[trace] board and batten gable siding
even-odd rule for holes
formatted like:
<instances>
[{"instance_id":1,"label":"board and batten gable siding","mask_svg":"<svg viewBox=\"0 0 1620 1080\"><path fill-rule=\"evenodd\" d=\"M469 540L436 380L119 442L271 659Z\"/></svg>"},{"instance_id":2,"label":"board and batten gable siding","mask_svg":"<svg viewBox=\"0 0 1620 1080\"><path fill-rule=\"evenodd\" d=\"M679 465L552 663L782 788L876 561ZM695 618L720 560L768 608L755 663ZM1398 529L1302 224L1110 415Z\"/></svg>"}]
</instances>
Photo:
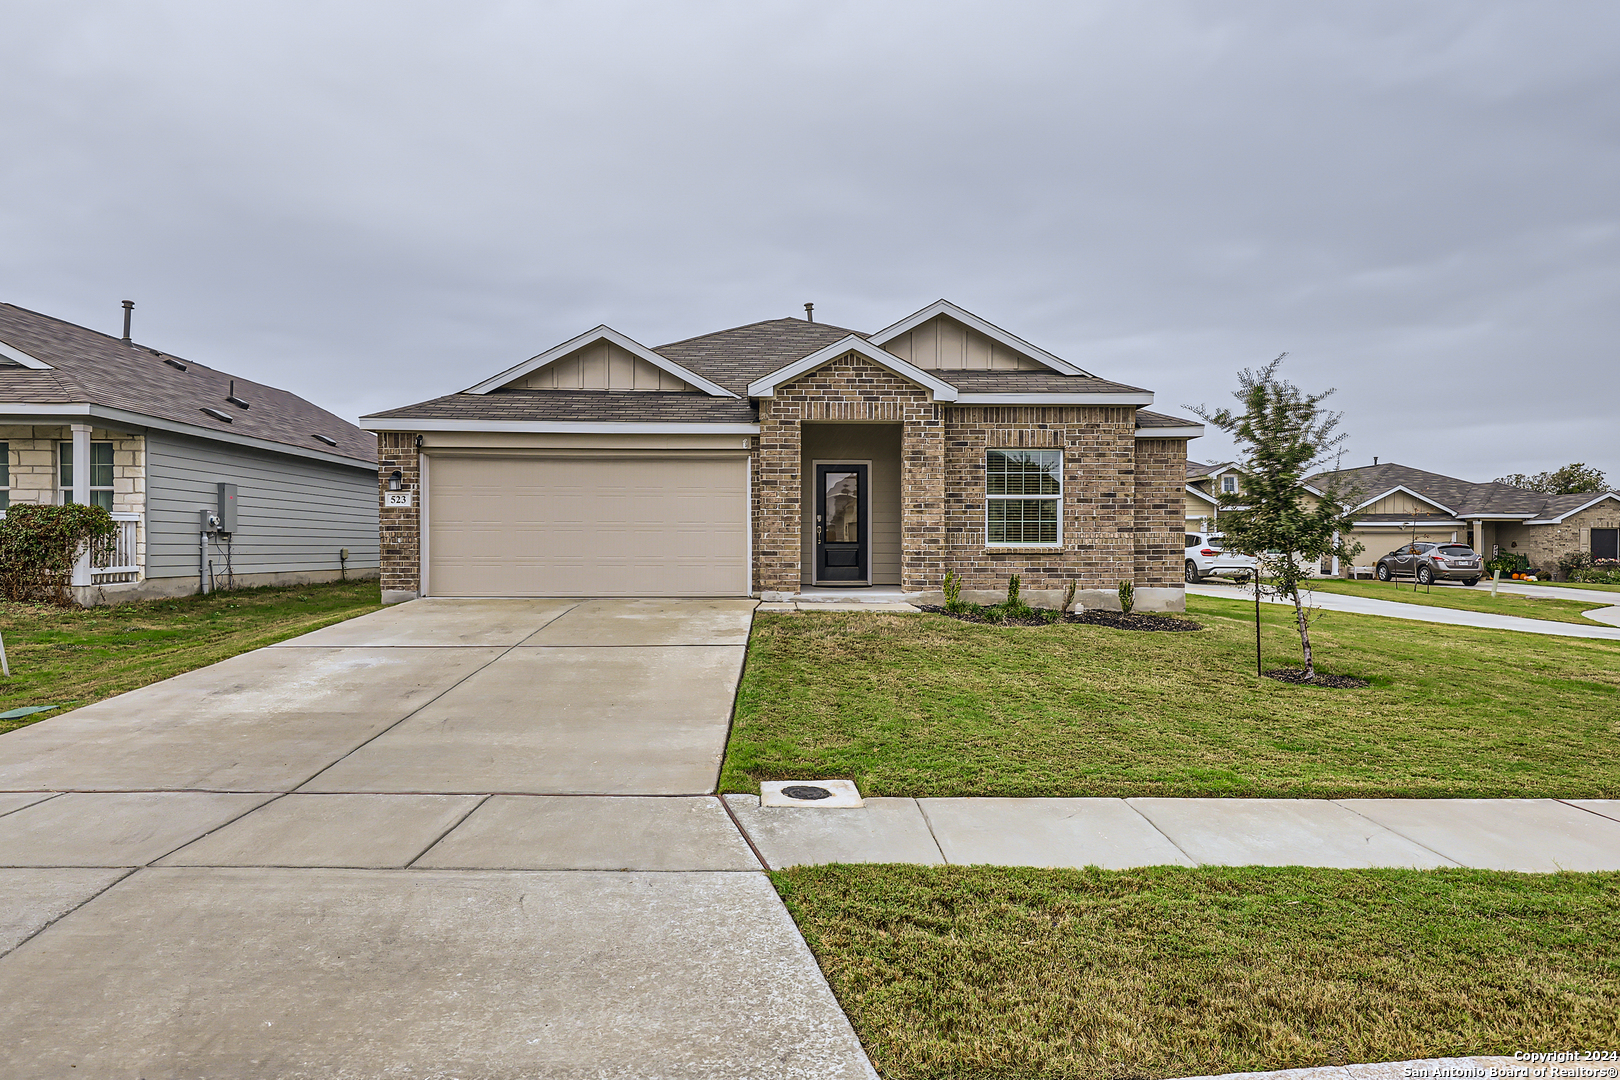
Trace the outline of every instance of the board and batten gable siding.
<instances>
[{"instance_id":1,"label":"board and batten gable siding","mask_svg":"<svg viewBox=\"0 0 1620 1080\"><path fill-rule=\"evenodd\" d=\"M147 578L196 576L199 569L199 510L217 508L217 483L233 483L238 487L238 526L232 540L232 569L236 575L339 570L339 550L349 549L348 570L372 569L379 566L378 501L376 471L153 431L147 435ZM216 573L224 573L223 552L214 555Z\"/></svg>"}]
</instances>

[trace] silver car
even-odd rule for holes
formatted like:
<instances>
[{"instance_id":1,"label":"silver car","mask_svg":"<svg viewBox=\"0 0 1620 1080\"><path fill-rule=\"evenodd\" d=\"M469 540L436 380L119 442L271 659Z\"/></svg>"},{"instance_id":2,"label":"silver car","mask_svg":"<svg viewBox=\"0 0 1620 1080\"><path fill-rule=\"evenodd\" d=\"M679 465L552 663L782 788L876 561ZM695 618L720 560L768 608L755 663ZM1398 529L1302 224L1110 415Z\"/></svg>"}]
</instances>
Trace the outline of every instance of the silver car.
<instances>
[{"instance_id":1,"label":"silver car","mask_svg":"<svg viewBox=\"0 0 1620 1080\"><path fill-rule=\"evenodd\" d=\"M1438 580L1456 580L1468 586L1476 584L1484 574L1481 557L1467 545L1454 543L1417 542L1392 551L1378 560L1375 575L1382 581L1389 581L1396 577L1415 577L1420 584L1427 585Z\"/></svg>"},{"instance_id":2,"label":"silver car","mask_svg":"<svg viewBox=\"0 0 1620 1080\"><path fill-rule=\"evenodd\" d=\"M1222 534L1185 533L1185 580L1189 583L1196 583L1206 576L1230 577L1240 582L1249 580L1254 574L1256 565L1254 557L1224 551L1222 544Z\"/></svg>"}]
</instances>

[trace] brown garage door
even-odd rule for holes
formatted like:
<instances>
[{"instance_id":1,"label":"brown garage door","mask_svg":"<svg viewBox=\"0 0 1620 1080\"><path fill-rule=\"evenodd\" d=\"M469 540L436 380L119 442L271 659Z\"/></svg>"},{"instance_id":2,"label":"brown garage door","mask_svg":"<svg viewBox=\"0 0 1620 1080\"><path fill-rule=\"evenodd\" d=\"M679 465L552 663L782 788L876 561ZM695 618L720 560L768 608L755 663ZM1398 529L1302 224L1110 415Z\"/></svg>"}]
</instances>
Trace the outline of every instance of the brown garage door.
<instances>
[{"instance_id":1,"label":"brown garage door","mask_svg":"<svg viewBox=\"0 0 1620 1080\"><path fill-rule=\"evenodd\" d=\"M428 460L426 491L428 594L443 596L741 596L748 592L747 458L743 456L434 456Z\"/></svg>"}]
</instances>

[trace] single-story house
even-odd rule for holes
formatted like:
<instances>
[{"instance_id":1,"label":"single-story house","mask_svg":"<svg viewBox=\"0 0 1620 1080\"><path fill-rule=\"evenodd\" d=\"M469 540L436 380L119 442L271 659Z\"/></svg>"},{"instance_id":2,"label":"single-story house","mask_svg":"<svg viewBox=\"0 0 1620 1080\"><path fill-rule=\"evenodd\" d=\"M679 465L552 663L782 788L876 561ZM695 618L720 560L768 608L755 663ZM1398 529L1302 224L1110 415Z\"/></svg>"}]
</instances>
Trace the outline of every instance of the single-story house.
<instances>
[{"instance_id":1,"label":"single-story house","mask_svg":"<svg viewBox=\"0 0 1620 1080\"><path fill-rule=\"evenodd\" d=\"M292 584L378 575L376 437L293 394L134 342L128 336L128 304L123 339L0 302L0 511L17 504L99 504L110 511L120 530L115 543L95 552L74 573L73 593L82 604L198 592L206 575L212 585Z\"/></svg>"},{"instance_id":2,"label":"single-story house","mask_svg":"<svg viewBox=\"0 0 1620 1080\"><path fill-rule=\"evenodd\" d=\"M1496 482L1477 483L1393 463L1385 463L1318 474L1307 481L1316 488L1335 481L1342 491L1358 491L1359 520L1352 536L1366 548L1355 563L1368 566L1403 543L1417 541L1466 543L1488 558L1507 551L1525 555L1534 567L1551 570L1561 555L1575 551L1591 552L1596 558L1615 558L1620 528L1620 492L1550 495Z\"/></svg>"},{"instance_id":3,"label":"single-story house","mask_svg":"<svg viewBox=\"0 0 1620 1080\"><path fill-rule=\"evenodd\" d=\"M937 596L947 570L961 574L967 595L998 600L1016 573L1027 594L1051 603L1074 581L1083 603L1104 604L1129 580L1143 609L1181 609L1186 444L1204 430L1196 423L1150 412L1151 391L1101 378L942 299L873 334L794 317L760 322L650 348L604 325L452 394L360 419L379 435L384 597L542 595L573 596L792 596L807 588L886 589Z\"/></svg>"}]
</instances>

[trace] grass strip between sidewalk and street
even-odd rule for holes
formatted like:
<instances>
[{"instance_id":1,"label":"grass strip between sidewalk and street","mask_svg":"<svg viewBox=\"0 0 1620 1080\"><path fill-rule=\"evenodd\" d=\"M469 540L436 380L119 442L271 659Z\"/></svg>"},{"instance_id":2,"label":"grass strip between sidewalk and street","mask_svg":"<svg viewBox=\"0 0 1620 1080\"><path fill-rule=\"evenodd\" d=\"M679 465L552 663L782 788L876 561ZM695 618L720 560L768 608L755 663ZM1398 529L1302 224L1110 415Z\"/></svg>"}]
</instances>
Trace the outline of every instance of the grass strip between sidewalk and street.
<instances>
[{"instance_id":1,"label":"grass strip between sidewalk and street","mask_svg":"<svg viewBox=\"0 0 1620 1080\"><path fill-rule=\"evenodd\" d=\"M1005 627L969 624L937 615L802 612L757 614L720 783L721 792L756 792L765 779L848 778L869 796L1565 797L1620 798L1620 642L1464 628L1334 612L1321 613L1311 632L1320 670L1370 680L1363 690L1291 685L1255 676L1253 607L1243 602L1189 596L1189 615L1205 627L1197 633L1149 633L1093 626ZM1260 614L1266 667L1297 666L1301 657L1291 609L1267 605Z\"/></svg>"},{"instance_id":2,"label":"grass strip between sidewalk and street","mask_svg":"<svg viewBox=\"0 0 1620 1080\"><path fill-rule=\"evenodd\" d=\"M1009 1080L1128 1080L1534 1050L1620 1047L1620 874L1514 874L1475 870L1335 870L1296 868L1157 868L1129 871L831 864L778 871L771 876L876 1066L886 1080L993 1077Z\"/></svg>"},{"instance_id":3,"label":"grass strip between sidewalk and street","mask_svg":"<svg viewBox=\"0 0 1620 1080\"><path fill-rule=\"evenodd\" d=\"M0 602L0 627L12 676L0 681L0 712L35 705L81 706L381 608L378 582L370 581L245 589L87 609ZM0 721L1 733L57 714L49 712Z\"/></svg>"},{"instance_id":4,"label":"grass strip between sidewalk and street","mask_svg":"<svg viewBox=\"0 0 1620 1080\"><path fill-rule=\"evenodd\" d=\"M1471 587L1447 584L1435 584L1426 589L1406 581L1391 582L1315 579L1310 582L1311 589L1321 592L1423 606L1474 611L1541 620L1599 626L1605 624L1584 617L1583 612L1611 604L1607 597L1595 596L1591 602L1575 600L1537 598L1503 592L1492 598L1486 583ZM1234 588L1234 595L1242 597L1241 591Z\"/></svg>"}]
</instances>

